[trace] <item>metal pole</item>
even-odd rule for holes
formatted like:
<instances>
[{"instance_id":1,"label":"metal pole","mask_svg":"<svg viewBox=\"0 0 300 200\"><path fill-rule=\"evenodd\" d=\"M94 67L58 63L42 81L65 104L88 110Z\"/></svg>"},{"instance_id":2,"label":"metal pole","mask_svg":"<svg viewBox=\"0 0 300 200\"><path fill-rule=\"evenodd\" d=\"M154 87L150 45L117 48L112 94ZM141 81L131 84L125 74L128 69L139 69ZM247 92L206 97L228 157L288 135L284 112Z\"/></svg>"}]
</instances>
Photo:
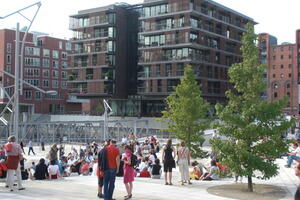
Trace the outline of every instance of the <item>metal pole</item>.
<instances>
[{"instance_id":1,"label":"metal pole","mask_svg":"<svg viewBox=\"0 0 300 200\"><path fill-rule=\"evenodd\" d=\"M14 124L13 128L15 137L16 137L16 141L18 142L19 124L19 58L20 54L19 53L19 42L20 38L19 33L19 23L17 23L16 27L16 31L15 50L15 81L14 96L15 94L14 101Z\"/></svg>"}]
</instances>

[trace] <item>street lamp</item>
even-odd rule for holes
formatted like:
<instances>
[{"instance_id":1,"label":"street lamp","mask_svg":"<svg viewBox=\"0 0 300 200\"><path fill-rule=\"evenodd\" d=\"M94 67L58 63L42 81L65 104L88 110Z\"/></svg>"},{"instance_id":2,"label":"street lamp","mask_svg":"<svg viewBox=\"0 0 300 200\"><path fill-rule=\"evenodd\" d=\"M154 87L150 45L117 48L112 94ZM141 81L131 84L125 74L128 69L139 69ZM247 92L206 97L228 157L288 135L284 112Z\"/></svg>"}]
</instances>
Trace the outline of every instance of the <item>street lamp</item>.
<instances>
[{"instance_id":1,"label":"street lamp","mask_svg":"<svg viewBox=\"0 0 300 200\"><path fill-rule=\"evenodd\" d=\"M4 19L15 14L18 14L30 22L28 27L26 30L22 40L21 51L20 53L20 44L19 23L17 23L16 28L15 52L15 79L14 90L14 94L9 101L11 103L13 98L14 123L13 127L14 133L16 137L16 141L18 141L19 123L19 98L20 92L22 95L23 77L23 55L25 43L28 31L29 31L33 22L36 17L39 10L41 6L41 2L38 2L18 10L9 14L5 16L0 16L0 19ZM31 20L22 14L21 12L29 8L34 7L32 6L36 6L38 7L32 19ZM1 120L1 118L4 119L1 115L0 119L4 124L8 124L3 120ZM4 111L3 109L2 114L8 107L9 106L5 106ZM21 80L21 84L20 86L20 82Z\"/></svg>"},{"instance_id":2,"label":"street lamp","mask_svg":"<svg viewBox=\"0 0 300 200\"><path fill-rule=\"evenodd\" d=\"M103 99L104 109L105 109L104 116L104 140L106 140L106 136L108 136L108 118L109 114L112 114L112 110L111 108L105 99Z\"/></svg>"}]
</instances>

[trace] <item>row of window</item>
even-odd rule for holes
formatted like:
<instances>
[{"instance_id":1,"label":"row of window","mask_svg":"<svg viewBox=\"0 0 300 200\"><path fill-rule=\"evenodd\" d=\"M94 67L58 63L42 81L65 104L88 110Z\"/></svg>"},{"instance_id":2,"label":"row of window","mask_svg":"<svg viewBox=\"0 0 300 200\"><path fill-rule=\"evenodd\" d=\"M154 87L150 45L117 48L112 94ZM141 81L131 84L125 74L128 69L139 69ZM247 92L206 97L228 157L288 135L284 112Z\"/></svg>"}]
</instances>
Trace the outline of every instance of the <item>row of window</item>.
<instances>
[{"instance_id":1,"label":"row of window","mask_svg":"<svg viewBox=\"0 0 300 200\"><path fill-rule=\"evenodd\" d=\"M40 80L38 79L25 79L25 81L32 85L39 87L41 86L42 87L47 88L51 87L54 88L59 88L59 81L55 80L52 80L51 83L52 83L50 87L50 81L50 80L43 79L42 82L42 86L40 84ZM61 88L66 89L67 87L67 82L65 81L61 81Z\"/></svg>"},{"instance_id":2,"label":"row of window","mask_svg":"<svg viewBox=\"0 0 300 200\"><path fill-rule=\"evenodd\" d=\"M288 67L289 68L291 69L293 66L293 64L289 64ZM276 69L276 65L274 65L273 64L272 69ZM280 68L283 69L284 67L283 63L281 66L280 64Z\"/></svg>"},{"instance_id":3,"label":"row of window","mask_svg":"<svg viewBox=\"0 0 300 200\"><path fill-rule=\"evenodd\" d=\"M291 53L290 55L289 53L288 58L291 59L292 57ZM284 55L282 55L281 54L280 59L284 59ZM276 60L276 55L274 55L273 58L273 60Z\"/></svg>"},{"instance_id":4,"label":"row of window","mask_svg":"<svg viewBox=\"0 0 300 200\"><path fill-rule=\"evenodd\" d=\"M37 58L25 57L25 66L41 66L40 60L41 62L40 58ZM45 67L50 67L50 60L48 59L42 59L42 66ZM60 62L55 60L54 61L53 59L51 67L52 66L54 68L60 68ZM61 61L61 66L62 68L66 68L68 67L68 63L65 61Z\"/></svg>"},{"instance_id":5,"label":"row of window","mask_svg":"<svg viewBox=\"0 0 300 200\"><path fill-rule=\"evenodd\" d=\"M280 78L284 78L285 76L282 72L280 75ZM291 78L292 76L291 72L290 74L289 72L288 77ZM275 78L276 78L276 74L273 74L272 77Z\"/></svg>"},{"instance_id":6,"label":"row of window","mask_svg":"<svg viewBox=\"0 0 300 200\"><path fill-rule=\"evenodd\" d=\"M38 69L26 68L25 71L25 76L30 77L39 77L40 75L40 69ZM56 70L52 70L52 78L58 78L59 76L59 71ZM42 70L42 73L43 77L49 77L50 75L50 71L48 70ZM67 73L66 71L62 71L61 74L61 78L67 78Z\"/></svg>"},{"instance_id":7,"label":"row of window","mask_svg":"<svg viewBox=\"0 0 300 200\"><path fill-rule=\"evenodd\" d=\"M33 91L29 90L24 90L24 99L27 100L32 100L33 96ZM56 95L45 95L45 99L49 99L54 100L60 99L60 95L59 93ZM42 98L42 93L38 91L34 91L35 95L35 100L41 100Z\"/></svg>"},{"instance_id":8,"label":"row of window","mask_svg":"<svg viewBox=\"0 0 300 200\"><path fill-rule=\"evenodd\" d=\"M36 56L40 56L40 48L34 47L25 47L25 55ZM52 50L52 58L59 59L59 51L57 50ZM51 51L48 49L43 49L43 57L50 57ZM67 52L61 52L61 58L63 59L67 59Z\"/></svg>"}]
</instances>

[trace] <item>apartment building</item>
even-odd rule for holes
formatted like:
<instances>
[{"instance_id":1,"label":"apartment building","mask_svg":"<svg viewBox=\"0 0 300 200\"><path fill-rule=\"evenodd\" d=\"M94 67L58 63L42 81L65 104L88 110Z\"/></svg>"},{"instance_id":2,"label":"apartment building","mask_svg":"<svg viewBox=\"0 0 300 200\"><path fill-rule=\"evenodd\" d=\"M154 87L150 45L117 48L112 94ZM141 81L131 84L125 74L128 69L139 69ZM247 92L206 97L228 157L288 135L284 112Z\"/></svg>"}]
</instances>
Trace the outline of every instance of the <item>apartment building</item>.
<instances>
[{"instance_id":1,"label":"apartment building","mask_svg":"<svg viewBox=\"0 0 300 200\"><path fill-rule=\"evenodd\" d=\"M259 36L260 58L261 63L265 63L267 66L267 96L268 100L272 102L277 101L286 97L288 98L287 106L284 108L284 112L290 115L299 115L299 68L298 70L299 62L298 64L299 52L300 33L299 29L296 33L296 43L293 44L289 43L285 43L278 45L276 37L273 36L267 33L261 33Z\"/></svg>"},{"instance_id":2,"label":"apartment building","mask_svg":"<svg viewBox=\"0 0 300 200\"><path fill-rule=\"evenodd\" d=\"M226 101L225 92L231 86L228 80L227 71L232 64L241 61L241 54L240 50L242 33L246 31L245 26L248 22L255 23L253 19L215 2L210 0L146 0L141 5L118 4L81 11L70 17L70 28L74 33L74 37L71 42L75 45L75 51L71 56L70 76L68 81L71 85L71 94L81 98L88 98L95 102L100 102L104 97L110 101L115 115L128 116L160 116L161 112L165 106L165 97L173 92L173 87L178 84L182 76L186 65L192 65L197 76L197 81L202 85L203 95L206 101L213 104Z\"/></svg>"},{"instance_id":3,"label":"apartment building","mask_svg":"<svg viewBox=\"0 0 300 200\"><path fill-rule=\"evenodd\" d=\"M227 74L228 68L233 64L241 61L241 55L240 48L242 44L241 39L247 23L255 23L253 19L215 2L210 0L145 0L139 21L139 45L138 49L139 53L138 70L138 89L137 93L141 96L141 109L142 115L159 116L160 112L165 106L164 98L174 91L174 87L178 84L183 74L185 65L191 65L195 72L198 83L202 85L203 96L206 101L213 104L218 102L223 103L226 101L225 92L230 86Z\"/></svg>"},{"instance_id":4,"label":"apartment building","mask_svg":"<svg viewBox=\"0 0 300 200\"><path fill-rule=\"evenodd\" d=\"M38 113L42 114L51 113L64 113L67 108L68 91L67 84L67 70L69 63L68 53L71 51L71 44L66 40L51 37L44 34L40 35L29 33L25 44L23 60L23 80L46 91L49 90L53 90L57 91L57 95L53 96L44 94L27 85L23 84L22 94L20 97L20 112L29 114ZM5 29L0 30L0 69L13 74L15 73L15 30ZM3 87L11 97L14 92L14 78L11 77L4 73L0 73L0 78L2 87L0 94L0 105L5 106L9 99L4 95ZM82 105L77 105L75 102L68 105L74 108ZM20 38L22 39L25 32L20 32Z\"/></svg>"},{"instance_id":5,"label":"apartment building","mask_svg":"<svg viewBox=\"0 0 300 200\"><path fill-rule=\"evenodd\" d=\"M137 44L136 40L137 34L137 19L138 13L128 4L123 3L121 4L116 4L103 7L79 11L78 14L70 16L70 29L73 30L74 36L70 41L75 47L74 53L70 54L71 59L70 72L68 82L71 88L70 93L80 98L84 98L91 99L92 105L91 109L94 109L100 103L103 98L111 100L127 100L129 94L135 94L136 82Z\"/></svg>"}]
</instances>

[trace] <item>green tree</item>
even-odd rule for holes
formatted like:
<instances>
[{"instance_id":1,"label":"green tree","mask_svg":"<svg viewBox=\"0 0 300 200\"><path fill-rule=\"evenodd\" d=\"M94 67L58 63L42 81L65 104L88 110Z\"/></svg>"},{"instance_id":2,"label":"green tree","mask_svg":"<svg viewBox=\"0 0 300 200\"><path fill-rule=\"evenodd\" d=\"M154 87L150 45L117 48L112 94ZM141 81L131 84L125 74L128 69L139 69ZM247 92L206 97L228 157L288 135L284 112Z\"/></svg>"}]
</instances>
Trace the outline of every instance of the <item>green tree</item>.
<instances>
[{"instance_id":1,"label":"green tree","mask_svg":"<svg viewBox=\"0 0 300 200\"><path fill-rule=\"evenodd\" d=\"M191 66L186 66L184 72L184 77L180 79L180 84L175 87L176 92L171 94L166 98L167 106L165 111L162 111L162 119L168 126L168 128L164 130L176 135L180 139L186 142L187 145L191 151L191 157L200 157L204 155L200 148L199 144L204 142L204 139L202 135L204 130L208 127L207 118L208 108L208 104L206 104L201 96L201 92L200 87L195 78L195 74Z\"/></svg>"},{"instance_id":2,"label":"green tree","mask_svg":"<svg viewBox=\"0 0 300 200\"><path fill-rule=\"evenodd\" d=\"M219 153L218 157L224 164L229 166L237 175L246 176L248 179L248 191L253 192L252 176L263 179L268 179L278 174L278 167L275 162L275 159L288 150L288 142L282 139L281 135L287 131L292 126L292 121L285 120L282 110L286 103L286 99L275 102L268 102L262 98L262 93L266 90L266 85L263 76L266 66L259 64L258 57L258 49L256 45L257 37L254 33L254 26L248 23L247 28L247 32L243 35L241 51L242 51L243 62L233 65L229 70L230 82L234 83L234 89L226 92L226 95L229 101L225 108L220 105L216 105L217 114L221 122L218 125L219 134L225 136L229 139L225 140L217 139L213 141L213 148Z\"/></svg>"}]
</instances>

